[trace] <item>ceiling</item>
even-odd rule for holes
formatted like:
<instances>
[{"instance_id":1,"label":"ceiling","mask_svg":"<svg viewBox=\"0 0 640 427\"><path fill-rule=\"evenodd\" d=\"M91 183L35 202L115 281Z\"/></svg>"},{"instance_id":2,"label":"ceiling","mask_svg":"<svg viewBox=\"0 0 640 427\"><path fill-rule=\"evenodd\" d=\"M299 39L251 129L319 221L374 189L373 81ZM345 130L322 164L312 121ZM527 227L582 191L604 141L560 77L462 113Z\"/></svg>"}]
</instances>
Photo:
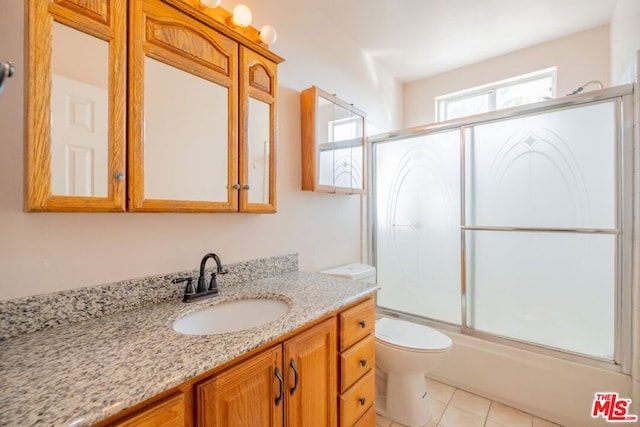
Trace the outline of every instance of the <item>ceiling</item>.
<instances>
[{"instance_id":1,"label":"ceiling","mask_svg":"<svg viewBox=\"0 0 640 427\"><path fill-rule=\"evenodd\" d=\"M437 74L580 31L606 24L610 21L617 0L322 0L309 2L315 8L339 29L345 33L361 48L386 68L401 82L407 82Z\"/></svg>"}]
</instances>

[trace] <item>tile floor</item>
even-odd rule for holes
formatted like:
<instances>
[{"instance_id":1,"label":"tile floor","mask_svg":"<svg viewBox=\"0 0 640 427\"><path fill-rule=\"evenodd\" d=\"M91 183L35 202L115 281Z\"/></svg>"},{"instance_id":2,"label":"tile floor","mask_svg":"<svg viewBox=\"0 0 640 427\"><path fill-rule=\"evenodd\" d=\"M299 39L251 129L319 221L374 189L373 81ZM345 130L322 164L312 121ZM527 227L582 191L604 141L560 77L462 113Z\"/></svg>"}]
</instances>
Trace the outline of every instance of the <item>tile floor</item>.
<instances>
[{"instance_id":1,"label":"tile floor","mask_svg":"<svg viewBox=\"0 0 640 427\"><path fill-rule=\"evenodd\" d=\"M430 397L427 397L432 410L432 420L423 427L561 427L561 426L499 403L434 380L427 379L427 389ZM402 424L396 423L377 414L376 427L402 427Z\"/></svg>"}]
</instances>

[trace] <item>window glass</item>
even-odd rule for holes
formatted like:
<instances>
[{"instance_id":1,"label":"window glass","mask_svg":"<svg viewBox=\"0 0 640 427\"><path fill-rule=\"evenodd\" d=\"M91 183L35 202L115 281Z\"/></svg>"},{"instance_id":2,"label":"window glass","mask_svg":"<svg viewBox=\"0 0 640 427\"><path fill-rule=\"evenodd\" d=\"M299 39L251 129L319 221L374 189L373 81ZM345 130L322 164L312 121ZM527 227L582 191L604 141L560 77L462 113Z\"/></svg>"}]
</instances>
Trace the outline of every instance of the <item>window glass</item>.
<instances>
[{"instance_id":1,"label":"window glass","mask_svg":"<svg viewBox=\"0 0 640 427\"><path fill-rule=\"evenodd\" d=\"M552 98L555 92L554 84L556 71L555 67L549 69L470 89L442 96L436 98L437 104L437 116L439 121L449 120L481 113L499 110L541 101Z\"/></svg>"}]
</instances>

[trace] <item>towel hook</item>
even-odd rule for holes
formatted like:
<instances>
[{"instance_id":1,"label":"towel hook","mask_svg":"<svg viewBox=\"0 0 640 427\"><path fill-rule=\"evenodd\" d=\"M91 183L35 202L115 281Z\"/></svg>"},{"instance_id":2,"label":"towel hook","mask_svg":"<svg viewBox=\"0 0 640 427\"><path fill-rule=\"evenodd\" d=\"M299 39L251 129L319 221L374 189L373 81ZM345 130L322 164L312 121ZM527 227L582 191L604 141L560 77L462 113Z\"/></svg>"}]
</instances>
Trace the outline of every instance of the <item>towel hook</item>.
<instances>
[{"instance_id":1,"label":"towel hook","mask_svg":"<svg viewBox=\"0 0 640 427\"><path fill-rule=\"evenodd\" d=\"M15 68L12 63L10 61L6 62L0 62L0 95L2 94L4 86L5 79L13 76L15 72Z\"/></svg>"}]
</instances>

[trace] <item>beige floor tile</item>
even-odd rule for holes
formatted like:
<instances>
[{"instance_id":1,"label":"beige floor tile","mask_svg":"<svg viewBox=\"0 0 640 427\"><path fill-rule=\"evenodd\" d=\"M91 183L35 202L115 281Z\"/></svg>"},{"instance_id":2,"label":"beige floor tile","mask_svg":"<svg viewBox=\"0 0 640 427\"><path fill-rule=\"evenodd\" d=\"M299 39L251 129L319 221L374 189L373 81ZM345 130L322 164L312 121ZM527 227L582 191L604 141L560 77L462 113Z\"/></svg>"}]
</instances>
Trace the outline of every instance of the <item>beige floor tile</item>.
<instances>
[{"instance_id":1,"label":"beige floor tile","mask_svg":"<svg viewBox=\"0 0 640 427\"><path fill-rule=\"evenodd\" d=\"M503 426L490 420L487 420L484 427L506 427L504 426Z\"/></svg>"},{"instance_id":2,"label":"beige floor tile","mask_svg":"<svg viewBox=\"0 0 640 427\"><path fill-rule=\"evenodd\" d=\"M431 408L432 415L430 420L436 423L440 420L446 408L446 404L440 401L433 398L427 397L428 402Z\"/></svg>"},{"instance_id":3,"label":"beige floor tile","mask_svg":"<svg viewBox=\"0 0 640 427\"><path fill-rule=\"evenodd\" d=\"M458 408L482 417L486 418L491 404L490 400L468 392L463 390L457 389L453 395L449 404Z\"/></svg>"},{"instance_id":4,"label":"beige floor tile","mask_svg":"<svg viewBox=\"0 0 640 427\"><path fill-rule=\"evenodd\" d=\"M376 414L376 427L390 427L392 423L392 421L378 414Z\"/></svg>"},{"instance_id":5,"label":"beige floor tile","mask_svg":"<svg viewBox=\"0 0 640 427\"><path fill-rule=\"evenodd\" d=\"M445 427L483 427L485 423L485 418L465 411L450 405L446 409L439 423L440 426Z\"/></svg>"},{"instance_id":6,"label":"beige floor tile","mask_svg":"<svg viewBox=\"0 0 640 427\"><path fill-rule=\"evenodd\" d=\"M534 417L533 418L533 427L563 427L559 425L554 423L540 418Z\"/></svg>"},{"instance_id":7,"label":"beige floor tile","mask_svg":"<svg viewBox=\"0 0 640 427\"><path fill-rule=\"evenodd\" d=\"M492 402L490 408L488 415L488 419L500 425L507 427L532 427L533 419L531 415L510 407L501 404L496 402Z\"/></svg>"},{"instance_id":8,"label":"beige floor tile","mask_svg":"<svg viewBox=\"0 0 640 427\"><path fill-rule=\"evenodd\" d=\"M449 402L456 389L449 385L430 379L426 379L426 384L428 396L441 402L445 403L445 404Z\"/></svg>"}]
</instances>

